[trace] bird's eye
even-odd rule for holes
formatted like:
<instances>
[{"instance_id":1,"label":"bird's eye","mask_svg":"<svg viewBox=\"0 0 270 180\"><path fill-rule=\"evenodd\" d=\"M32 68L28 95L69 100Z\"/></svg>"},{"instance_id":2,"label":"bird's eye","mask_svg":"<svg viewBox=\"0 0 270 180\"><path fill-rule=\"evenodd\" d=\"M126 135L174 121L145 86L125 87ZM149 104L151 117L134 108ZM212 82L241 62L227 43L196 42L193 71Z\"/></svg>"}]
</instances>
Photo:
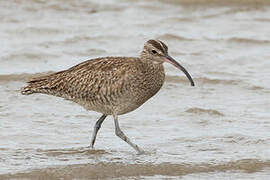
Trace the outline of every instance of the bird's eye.
<instances>
[{"instance_id":1,"label":"bird's eye","mask_svg":"<svg viewBox=\"0 0 270 180\"><path fill-rule=\"evenodd\" d=\"M155 54L158 52L156 50L152 50L152 53Z\"/></svg>"}]
</instances>

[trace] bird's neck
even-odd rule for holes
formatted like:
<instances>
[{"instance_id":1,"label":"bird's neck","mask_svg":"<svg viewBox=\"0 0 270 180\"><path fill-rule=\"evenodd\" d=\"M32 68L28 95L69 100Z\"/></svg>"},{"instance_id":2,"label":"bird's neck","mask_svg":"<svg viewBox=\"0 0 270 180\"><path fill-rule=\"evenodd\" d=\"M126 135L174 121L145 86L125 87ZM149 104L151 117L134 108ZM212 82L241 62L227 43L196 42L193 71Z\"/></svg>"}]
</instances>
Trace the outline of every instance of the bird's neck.
<instances>
[{"instance_id":1,"label":"bird's neck","mask_svg":"<svg viewBox=\"0 0 270 180\"><path fill-rule=\"evenodd\" d=\"M156 62L150 59L144 58L140 58L143 66L143 68L145 72L145 76L148 76L149 75L153 77L164 79L165 74L164 69L163 63Z\"/></svg>"},{"instance_id":2,"label":"bird's neck","mask_svg":"<svg viewBox=\"0 0 270 180\"><path fill-rule=\"evenodd\" d=\"M141 65L143 66L142 70L143 76L142 78L144 83L141 84L147 84L148 87L146 91L149 91L148 96L145 98L147 99L151 97L159 91L163 84L165 79L165 75L163 63L155 63L153 60L141 59Z\"/></svg>"},{"instance_id":3,"label":"bird's neck","mask_svg":"<svg viewBox=\"0 0 270 180\"><path fill-rule=\"evenodd\" d=\"M158 62L146 57L142 57L140 58L143 63L144 64L149 68L153 69L157 69L157 70L159 69L161 69L159 70L164 69L163 64L162 62Z\"/></svg>"}]
</instances>

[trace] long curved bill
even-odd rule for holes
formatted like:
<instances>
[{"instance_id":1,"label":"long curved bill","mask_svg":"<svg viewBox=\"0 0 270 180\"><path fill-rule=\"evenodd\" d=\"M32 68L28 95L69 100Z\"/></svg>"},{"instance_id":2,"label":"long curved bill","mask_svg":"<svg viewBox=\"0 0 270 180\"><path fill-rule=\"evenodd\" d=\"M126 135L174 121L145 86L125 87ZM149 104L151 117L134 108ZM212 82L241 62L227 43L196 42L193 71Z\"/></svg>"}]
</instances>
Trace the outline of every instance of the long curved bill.
<instances>
[{"instance_id":1,"label":"long curved bill","mask_svg":"<svg viewBox=\"0 0 270 180\"><path fill-rule=\"evenodd\" d=\"M195 86L194 82L192 78L185 68L178 63L178 62L168 55L166 56L165 57L165 61L173 65L182 71L186 75L189 80L191 84L191 86Z\"/></svg>"}]
</instances>

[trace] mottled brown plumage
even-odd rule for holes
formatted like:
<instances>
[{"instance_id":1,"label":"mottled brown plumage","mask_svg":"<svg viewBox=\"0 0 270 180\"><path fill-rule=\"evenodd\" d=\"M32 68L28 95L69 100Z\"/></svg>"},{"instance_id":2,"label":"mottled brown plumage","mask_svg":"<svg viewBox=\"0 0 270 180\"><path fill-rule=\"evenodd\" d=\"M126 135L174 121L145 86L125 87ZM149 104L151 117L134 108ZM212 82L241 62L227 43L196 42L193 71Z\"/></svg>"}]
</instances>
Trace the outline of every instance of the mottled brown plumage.
<instances>
[{"instance_id":1,"label":"mottled brown plumage","mask_svg":"<svg viewBox=\"0 0 270 180\"><path fill-rule=\"evenodd\" d=\"M165 76L163 64L166 61L181 69L188 77L192 86L194 84L190 76L185 69L168 55L168 48L164 43L158 40L148 40L145 44L140 58L130 57L108 57L92 59L81 63L66 70L55 73L49 75L36 78L28 82L28 86L24 87L21 92L22 94L26 95L34 93L42 93L61 97L76 102L88 110L92 110L103 114L101 118L97 121L92 138L91 145L93 147L97 133L102 123L107 115L114 115L116 134L128 143L140 153L143 152L139 147L131 142L123 133L120 129L118 122L118 115L124 114L134 110L140 106L159 91L164 82Z\"/></svg>"}]
</instances>

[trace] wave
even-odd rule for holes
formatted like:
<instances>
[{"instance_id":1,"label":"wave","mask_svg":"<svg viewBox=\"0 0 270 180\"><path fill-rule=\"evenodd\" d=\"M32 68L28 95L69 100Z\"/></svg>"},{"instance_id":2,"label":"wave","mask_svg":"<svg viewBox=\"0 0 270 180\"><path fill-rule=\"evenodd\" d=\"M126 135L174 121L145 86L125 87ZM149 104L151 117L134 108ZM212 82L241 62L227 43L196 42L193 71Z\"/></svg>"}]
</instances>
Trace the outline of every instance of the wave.
<instances>
[{"instance_id":1,"label":"wave","mask_svg":"<svg viewBox=\"0 0 270 180\"><path fill-rule=\"evenodd\" d=\"M219 164L208 163L192 164L183 163L183 164L162 163L158 164L135 164L113 163L82 164L55 167L39 169L21 173L10 174L6 174L0 175L0 179L15 179L19 178L32 179L74 179L98 179L124 177L164 175L167 176L181 176L190 174L201 173L219 172L236 171L241 171L247 173L251 173L258 172L262 170L270 167L270 160L263 161L258 159L242 159L240 160L224 162Z\"/></svg>"},{"instance_id":2,"label":"wave","mask_svg":"<svg viewBox=\"0 0 270 180\"><path fill-rule=\"evenodd\" d=\"M74 3L71 1L72 2L60 3L56 2L56 3L48 5L46 8L51 9L57 11L73 11L71 12L78 11L85 11L90 14L96 13L99 12L105 12L112 11L119 12L125 10L125 8L121 6L114 5L108 4L104 5L98 4L94 2L88 1L80 1L80 3Z\"/></svg>"},{"instance_id":3,"label":"wave","mask_svg":"<svg viewBox=\"0 0 270 180\"><path fill-rule=\"evenodd\" d=\"M44 59L48 59L57 58L58 56L59 55L48 54L50 53L34 52L18 52L11 54L2 58L2 60L9 61L19 61L21 62L22 60L33 61L31 60L38 61L43 61Z\"/></svg>"},{"instance_id":4,"label":"wave","mask_svg":"<svg viewBox=\"0 0 270 180\"><path fill-rule=\"evenodd\" d=\"M263 45L270 44L270 40L265 40L255 39L245 38L235 37L231 37L233 38L223 39L212 39L206 38L207 40L212 41L225 41L229 43L235 43L244 44L259 45Z\"/></svg>"},{"instance_id":5,"label":"wave","mask_svg":"<svg viewBox=\"0 0 270 180\"><path fill-rule=\"evenodd\" d=\"M87 155L99 155L110 154L110 153L100 149L100 150L97 149L93 150L95 149L83 148L78 149L74 148L70 148L72 149L56 149L42 150L38 150L38 152L44 153L48 156L57 157L55 156L68 155L84 154Z\"/></svg>"},{"instance_id":6,"label":"wave","mask_svg":"<svg viewBox=\"0 0 270 180\"><path fill-rule=\"evenodd\" d=\"M264 90L265 88L261 86L253 85L247 89L252 90L256 90L254 91L259 90Z\"/></svg>"},{"instance_id":7,"label":"wave","mask_svg":"<svg viewBox=\"0 0 270 180\"><path fill-rule=\"evenodd\" d=\"M263 6L266 5L270 5L270 1L266 0L228 0L224 1L218 0L163 0L160 2L167 3L175 4L188 5L197 5L195 6L202 5L211 5L209 4L218 5L253 5L258 7L259 5Z\"/></svg>"},{"instance_id":8,"label":"wave","mask_svg":"<svg viewBox=\"0 0 270 180\"><path fill-rule=\"evenodd\" d=\"M82 35L84 36L77 36L65 39L64 41L59 41L62 42L64 43L62 44L72 44L77 42L86 41L90 41L96 39L93 37L89 37L91 36Z\"/></svg>"},{"instance_id":9,"label":"wave","mask_svg":"<svg viewBox=\"0 0 270 180\"><path fill-rule=\"evenodd\" d=\"M163 35L156 37L159 39L169 40L167 41L172 40L189 41L192 41L193 39L183 37L176 35L170 34L166 33L168 34L163 34Z\"/></svg>"},{"instance_id":10,"label":"wave","mask_svg":"<svg viewBox=\"0 0 270 180\"><path fill-rule=\"evenodd\" d=\"M196 114L205 114L219 116L224 116L224 114L216 110L210 109L196 108L197 107L193 108L190 108L184 112L186 112Z\"/></svg>"},{"instance_id":11,"label":"wave","mask_svg":"<svg viewBox=\"0 0 270 180\"><path fill-rule=\"evenodd\" d=\"M190 17L170 17L166 19L163 21L168 23L169 22L177 23L182 22L190 22L195 21L195 19Z\"/></svg>"},{"instance_id":12,"label":"wave","mask_svg":"<svg viewBox=\"0 0 270 180\"><path fill-rule=\"evenodd\" d=\"M263 22L270 22L270 19L268 18L257 18L254 20L258 21Z\"/></svg>"},{"instance_id":13,"label":"wave","mask_svg":"<svg viewBox=\"0 0 270 180\"><path fill-rule=\"evenodd\" d=\"M78 35L76 36L70 37L63 40L55 41L48 41L38 44L41 46L48 47L46 46L65 45L70 45L68 44L74 45L74 43L88 42L92 41L95 42L99 42L103 41L107 39L114 40L119 40L119 37L117 36L96 36L82 35Z\"/></svg>"},{"instance_id":14,"label":"wave","mask_svg":"<svg viewBox=\"0 0 270 180\"><path fill-rule=\"evenodd\" d=\"M264 92L265 93L269 93L269 88L252 84L241 80L237 80L219 79L212 79L205 77L201 77L203 78L193 78L194 82L195 82L195 86L214 85L220 85L234 86L238 86L247 90ZM164 78L166 78L166 82L170 83L181 84L188 84L189 82L185 76L170 76L168 75Z\"/></svg>"},{"instance_id":15,"label":"wave","mask_svg":"<svg viewBox=\"0 0 270 180\"><path fill-rule=\"evenodd\" d=\"M181 142L183 142L194 143L208 140L212 140L230 144L243 145L267 145L270 140L270 138L264 137L256 137L240 134L228 134L230 135L220 136L208 136L192 137L193 138L187 137L175 138L174 141ZM203 150L205 150L204 148Z\"/></svg>"},{"instance_id":16,"label":"wave","mask_svg":"<svg viewBox=\"0 0 270 180\"><path fill-rule=\"evenodd\" d=\"M39 36L43 34L47 34L45 35L52 34L57 34L61 33L61 30L55 28L37 27L29 27L22 29L20 32L20 33L32 35L34 34ZM18 32L16 31L15 31L16 33Z\"/></svg>"},{"instance_id":17,"label":"wave","mask_svg":"<svg viewBox=\"0 0 270 180\"><path fill-rule=\"evenodd\" d=\"M229 135L221 138L223 142L224 141L226 143L236 144L241 145L246 145L263 144L267 144L265 143L269 142L270 138L257 138L245 135L237 134L231 134L233 135Z\"/></svg>"},{"instance_id":18,"label":"wave","mask_svg":"<svg viewBox=\"0 0 270 180\"><path fill-rule=\"evenodd\" d=\"M270 40L260 40L256 39L242 38L232 37L234 38L230 38L225 41L237 43L254 44L269 44L270 42Z\"/></svg>"},{"instance_id":19,"label":"wave","mask_svg":"<svg viewBox=\"0 0 270 180\"><path fill-rule=\"evenodd\" d=\"M204 77L200 78L193 78L194 81L201 84L218 84L231 85L235 85L241 83L241 81L239 80L233 80L217 79L211 79ZM178 83L183 83L187 82L187 81L186 77L182 76L181 77L177 76L168 76L167 74L166 79L167 82Z\"/></svg>"},{"instance_id":20,"label":"wave","mask_svg":"<svg viewBox=\"0 0 270 180\"><path fill-rule=\"evenodd\" d=\"M50 74L55 72L51 71L48 71L50 72L37 73L31 74L26 73L20 74L16 74L4 75L0 75L0 82L18 81L27 81L35 77L37 77Z\"/></svg>"},{"instance_id":21,"label":"wave","mask_svg":"<svg viewBox=\"0 0 270 180\"><path fill-rule=\"evenodd\" d=\"M233 85L238 84L242 81L238 80L233 80L217 79L210 79L205 77L203 78L198 78L198 82L199 81L204 84L218 84Z\"/></svg>"}]
</instances>

